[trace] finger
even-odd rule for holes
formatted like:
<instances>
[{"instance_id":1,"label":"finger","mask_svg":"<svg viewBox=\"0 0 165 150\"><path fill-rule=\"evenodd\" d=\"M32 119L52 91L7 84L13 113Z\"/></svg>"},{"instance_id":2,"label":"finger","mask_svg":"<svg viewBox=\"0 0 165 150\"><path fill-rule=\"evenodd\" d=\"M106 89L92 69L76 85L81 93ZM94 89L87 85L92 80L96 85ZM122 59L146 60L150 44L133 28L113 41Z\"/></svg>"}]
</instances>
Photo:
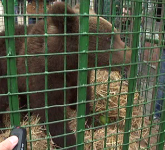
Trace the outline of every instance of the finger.
<instances>
[{"instance_id":1,"label":"finger","mask_svg":"<svg viewBox=\"0 0 165 150\"><path fill-rule=\"evenodd\" d=\"M0 143L0 150L11 150L17 145L18 141L18 137L14 136L12 136L8 138L4 141Z\"/></svg>"}]
</instances>

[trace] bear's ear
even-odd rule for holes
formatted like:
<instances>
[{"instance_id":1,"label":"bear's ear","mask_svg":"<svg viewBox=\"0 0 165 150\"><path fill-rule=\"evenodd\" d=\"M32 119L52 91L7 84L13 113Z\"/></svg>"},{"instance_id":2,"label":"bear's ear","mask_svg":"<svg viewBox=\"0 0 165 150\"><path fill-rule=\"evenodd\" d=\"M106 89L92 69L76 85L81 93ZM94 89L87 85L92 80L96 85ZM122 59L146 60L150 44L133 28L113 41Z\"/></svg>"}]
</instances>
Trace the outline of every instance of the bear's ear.
<instances>
[{"instance_id":1,"label":"bear's ear","mask_svg":"<svg viewBox=\"0 0 165 150\"><path fill-rule=\"evenodd\" d=\"M65 16L64 18L65 12L65 3L63 2L55 2L55 4L48 10L48 14L54 14L58 16L52 16L50 17L52 24L56 26L60 32L64 32ZM75 25L77 21L78 17L76 16L66 16L66 20L67 20L66 24L67 28L67 33L77 32L75 30ZM67 6L67 7L66 10L67 8L66 14L68 15L72 15L76 13L74 11L71 7Z\"/></svg>"}]
</instances>

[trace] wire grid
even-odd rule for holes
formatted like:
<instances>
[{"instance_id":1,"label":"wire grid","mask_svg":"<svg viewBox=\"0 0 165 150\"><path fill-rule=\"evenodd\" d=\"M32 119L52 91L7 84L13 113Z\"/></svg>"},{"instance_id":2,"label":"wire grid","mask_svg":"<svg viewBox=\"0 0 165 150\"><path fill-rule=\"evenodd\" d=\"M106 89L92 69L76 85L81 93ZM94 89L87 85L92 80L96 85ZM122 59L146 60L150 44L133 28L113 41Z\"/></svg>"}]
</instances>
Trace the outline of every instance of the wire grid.
<instances>
[{"instance_id":1,"label":"wire grid","mask_svg":"<svg viewBox=\"0 0 165 150\"><path fill-rule=\"evenodd\" d=\"M159 84L159 77L164 76L160 74L161 62L165 61L161 58L164 45L163 40L164 27L163 16L157 16L157 10L158 4L162 4L162 11L164 11L164 3L160 1L149 1L143 0L133 1L129 0L117 1L106 0L102 1L79 1L70 0L64 1L73 7L80 2L80 12L88 14L89 2L91 9L94 9L98 15L97 17L97 30L93 33L88 31L88 16L84 15L80 15L80 33L67 33L67 16L64 20L65 24L64 33L54 34L49 34L47 30L47 15L41 15L46 13L47 9L53 5L53 1L50 2L37 0L35 6L36 14L29 15L27 9L29 4L25 0L19 3L18 24L23 24L25 29L22 34L13 36L13 29L7 24L15 22L9 19L12 15L7 16L5 22L4 17L3 8L1 4L1 32L5 27L8 32L1 36L2 41L6 36L6 45L9 55L10 47L14 47L13 38L17 39L23 37L22 43L25 51L23 55L18 53L15 57L13 52L10 58L2 54L0 60L7 60L4 64L8 65L8 74L1 74L1 80L8 79L8 86L10 87L6 93L1 89L1 102L5 96L9 96L11 111L1 110L0 114L11 114L9 125L0 129L4 132L12 127L20 124L18 112L18 102L16 96L18 95L19 99L26 99L27 103L25 109L24 107L19 111L22 117L26 116L26 123L22 124L28 129L29 149L35 149L35 141L44 141L46 138L46 148L51 149L53 144L51 140L64 136L64 140L62 149L88 149L156 149L163 149L164 145L164 105L161 111L162 114L160 119L157 123L153 118L155 111L155 102L157 99L157 90L163 86ZM116 65L117 67L121 66L120 73L121 77L114 81L111 78L112 64L112 54L110 54L107 66L98 66L98 58L99 53L110 51L105 49L100 51L99 47L100 41L99 34L107 35L111 35L110 46L112 51L116 52L115 45L115 26L117 28L122 40L132 49L131 68L129 77L125 79L125 61ZM25 65L25 73L17 75L11 67L15 63L15 59L23 58L25 64L28 64L28 58L32 57L36 61L44 56L44 71L30 72L30 66ZM62 53L49 53L49 39L54 36L64 37L64 48ZM28 40L36 37L44 39L44 53L28 54L28 50L30 46ZM92 124L89 128L85 128L85 111L86 103L85 99L88 94L87 87L93 87L94 92L92 98L87 102L92 104L91 112L87 115L92 117ZM38 34L28 35L28 30L26 25L29 25L29 18L35 18L33 24L40 23L40 19L44 21L44 34ZM78 108L77 112L70 112L65 108L74 104L67 104L67 97L69 89L72 93L76 88L78 92L78 99L76 104ZM72 52L68 52L67 36L76 36L79 35L80 40L79 51ZM62 92L64 96L64 104L51 105L49 101L49 92ZM50 56L54 58L62 57L63 61L63 70L49 70L48 64ZM99 26L100 22L99 18L101 16L112 23L112 33L99 33ZM63 86L51 89L48 75L57 74L63 77ZM31 108L32 95L36 93L44 93L45 102L37 108ZM37 82L40 74L46 85L40 89L32 91L29 88L29 83L33 77ZM53 124L63 121L64 131L62 135L51 135L50 126ZM12 84L17 85L16 77L21 78L21 76L27 76L23 83L26 87L26 91L12 91ZM44 122L33 123L32 118L32 112L44 109L45 114L45 118ZM79 53L79 68L68 69L67 62L68 56L72 55L76 58ZM50 110L57 107L64 111L64 116L62 120L49 120L48 116L53 115L61 115L52 112L49 114ZM77 85L67 85L68 81L67 75L71 72L79 72L78 81ZM88 35L94 35L96 39L95 48L93 51L88 51ZM76 134L77 139L77 143L68 148L67 141L67 135ZM95 62L93 67L87 66L87 56L92 53L95 53ZM77 129L75 124L74 132L67 133L67 120L72 125L75 119L77 119ZM94 69L94 82L87 85L87 73ZM98 82L99 74L104 68L111 68L104 74L100 74L108 79ZM39 128L39 132L44 131L41 137L34 137L34 127ZM98 94L99 87L107 84L105 94ZM119 85L118 93L112 92L111 86L116 83L120 84ZM133 124L137 118L141 118L139 126L134 128ZM127 97L125 105L121 105L122 95L127 95ZM115 103L118 105L113 107L111 99L116 96ZM122 91L123 84L127 84L128 91ZM134 115L134 108L140 108L138 114ZM39 8L42 4L45 7L38 14ZM121 52L128 48L124 47L116 50ZM13 2L6 2L8 8ZM109 114L117 112L115 117ZM97 109L104 104L103 109ZM124 60L127 57L124 51ZM44 148L42 144L38 149ZM99 142L104 144L99 147ZM121 115L123 108L125 113ZM20 85L18 80L18 90ZM55 84L52 80L50 84ZM72 116L68 118L68 113ZM137 100L135 97L138 92ZM97 131L99 136L96 136ZM111 136L113 139L109 140Z\"/></svg>"}]
</instances>

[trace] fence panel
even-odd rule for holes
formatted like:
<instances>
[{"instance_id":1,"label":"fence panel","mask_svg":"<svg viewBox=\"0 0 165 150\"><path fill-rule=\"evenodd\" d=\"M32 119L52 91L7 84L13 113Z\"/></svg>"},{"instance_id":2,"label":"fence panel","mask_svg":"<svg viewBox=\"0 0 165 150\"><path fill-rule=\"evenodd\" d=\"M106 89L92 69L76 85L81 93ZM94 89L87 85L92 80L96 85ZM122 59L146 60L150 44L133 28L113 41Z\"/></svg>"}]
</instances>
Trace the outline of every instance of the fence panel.
<instances>
[{"instance_id":1,"label":"fence panel","mask_svg":"<svg viewBox=\"0 0 165 150\"><path fill-rule=\"evenodd\" d=\"M164 100L165 98L165 93L164 38L164 9L165 2L158 0L63 0L4 0L2 4L0 0L0 80L0 131L0 142L6 138L13 127L19 125L26 128L28 141L27 148L29 150L61 149L78 150L102 149L131 150L149 149L153 150L157 149L164 150L165 108Z\"/></svg>"}]
</instances>

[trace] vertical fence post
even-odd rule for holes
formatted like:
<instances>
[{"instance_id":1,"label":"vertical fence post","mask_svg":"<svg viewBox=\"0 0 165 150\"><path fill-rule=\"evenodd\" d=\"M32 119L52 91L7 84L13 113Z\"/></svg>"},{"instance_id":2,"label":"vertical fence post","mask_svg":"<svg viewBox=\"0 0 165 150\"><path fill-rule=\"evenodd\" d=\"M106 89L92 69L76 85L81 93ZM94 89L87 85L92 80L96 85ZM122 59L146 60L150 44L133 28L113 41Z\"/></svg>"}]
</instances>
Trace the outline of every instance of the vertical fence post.
<instances>
[{"instance_id":1,"label":"vertical fence post","mask_svg":"<svg viewBox=\"0 0 165 150\"><path fill-rule=\"evenodd\" d=\"M104 0L104 3L103 14L108 15L112 15L110 9L111 11L111 2L112 4L111 0ZM106 15L105 19L110 20L109 18L112 18L107 16ZM111 22L112 24L112 21Z\"/></svg>"},{"instance_id":2,"label":"vertical fence post","mask_svg":"<svg viewBox=\"0 0 165 150\"><path fill-rule=\"evenodd\" d=\"M159 130L158 142L156 143L160 143L158 144L156 149L159 150L164 149L165 139L165 101L164 103L165 99L165 94L164 95L164 97L162 97L163 104L161 113L161 117L160 121ZM162 35L163 33L162 37L162 41L161 40L162 45L165 45L162 43L164 42L162 42L164 40L165 36L165 3L164 5L165 0L162 0L163 4L162 2L162 11L164 11L160 14L162 14L161 17L163 17L162 24L163 22L162 29ZM162 55L164 55L164 51L165 47L163 46L162 50ZM165 75L159 75L158 78L160 78L160 76L165 76ZM159 66L161 65L158 66L163 68L163 66ZM161 60L161 61L165 61L165 60ZM163 86L164 87L165 85L160 85ZM160 82L158 83L160 84ZM163 88L161 89L163 90ZM162 92L164 92L165 93L165 91ZM162 59L162 56L161 57Z\"/></svg>"},{"instance_id":3,"label":"vertical fence post","mask_svg":"<svg viewBox=\"0 0 165 150\"><path fill-rule=\"evenodd\" d=\"M87 75L88 73L86 69L87 69L88 65L88 54L87 54L89 42L89 38L88 34L89 30L89 10L90 0L80 0L80 14L83 16L80 16L80 26L79 31L81 34L79 37L79 52L81 52L81 54L79 54L79 60L78 69L80 69L82 70L78 72L78 86L82 86L78 88L78 107L77 118L78 116L77 125L77 145L78 145L77 149L80 150L84 150L84 137L85 121L86 103L86 99L87 91L86 93L87 87L86 88L87 80Z\"/></svg>"},{"instance_id":4,"label":"vertical fence post","mask_svg":"<svg viewBox=\"0 0 165 150\"><path fill-rule=\"evenodd\" d=\"M4 12L6 16L5 17L5 36L13 36L15 31L15 25L14 27L15 22L14 15L14 0L9 0L11 1L5 0L4 3ZM15 46L15 41L14 37L11 37L6 39L7 57L7 75L9 76L13 75L17 75L16 62L16 58L12 57L16 55ZM18 95L12 95L12 93L17 93L18 91L17 78L15 77L9 77L8 80L8 88L9 100L10 110L13 111L19 110L19 106ZM20 125L20 113L16 112L18 113L11 113L11 125L16 125L14 126Z\"/></svg>"},{"instance_id":5,"label":"vertical fence post","mask_svg":"<svg viewBox=\"0 0 165 150\"><path fill-rule=\"evenodd\" d=\"M103 14L104 10L104 0L94 0L94 10L96 14Z\"/></svg>"},{"instance_id":6,"label":"vertical fence post","mask_svg":"<svg viewBox=\"0 0 165 150\"><path fill-rule=\"evenodd\" d=\"M132 49L135 49L132 52L131 63L132 61L133 65L131 65L130 77L129 81L128 92L127 104L126 109L126 113L125 126L124 131L123 146L123 150L128 150L129 148L129 139L131 127L132 115L133 106L134 94L136 86L137 67L138 57L138 50L139 42L140 28L141 20L142 6L142 2L141 0L137 0L136 2L135 0L134 10L134 14L136 17L135 16L133 24L134 22L133 34L134 32L133 38Z\"/></svg>"}]
</instances>

